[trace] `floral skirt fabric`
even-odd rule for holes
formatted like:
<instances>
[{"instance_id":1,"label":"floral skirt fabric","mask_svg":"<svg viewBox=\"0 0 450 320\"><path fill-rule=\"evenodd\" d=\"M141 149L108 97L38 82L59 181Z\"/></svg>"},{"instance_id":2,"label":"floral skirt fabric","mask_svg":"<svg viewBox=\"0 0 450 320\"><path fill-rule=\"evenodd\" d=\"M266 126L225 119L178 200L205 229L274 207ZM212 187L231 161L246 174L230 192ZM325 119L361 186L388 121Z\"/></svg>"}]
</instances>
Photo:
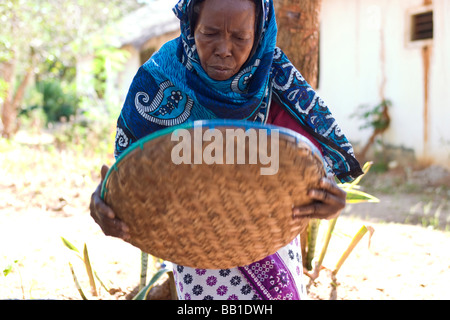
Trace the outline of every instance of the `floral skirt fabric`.
<instances>
[{"instance_id":1,"label":"floral skirt fabric","mask_svg":"<svg viewBox=\"0 0 450 320\"><path fill-rule=\"evenodd\" d=\"M197 269L174 264L173 269L179 300L299 300L306 299L306 295L302 281L303 273L300 242L300 237L297 237L289 244L281 249L276 253L247 266L221 270Z\"/></svg>"}]
</instances>

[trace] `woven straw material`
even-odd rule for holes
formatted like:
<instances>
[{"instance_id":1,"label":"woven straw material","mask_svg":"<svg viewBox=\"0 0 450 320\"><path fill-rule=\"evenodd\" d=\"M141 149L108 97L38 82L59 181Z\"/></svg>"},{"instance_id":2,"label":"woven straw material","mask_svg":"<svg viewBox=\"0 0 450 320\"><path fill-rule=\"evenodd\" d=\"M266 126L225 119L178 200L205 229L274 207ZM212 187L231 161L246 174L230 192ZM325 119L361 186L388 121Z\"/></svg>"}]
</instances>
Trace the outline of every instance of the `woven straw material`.
<instances>
[{"instance_id":1,"label":"woven straw material","mask_svg":"<svg viewBox=\"0 0 450 320\"><path fill-rule=\"evenodd\" d=\"M279 169L276 175L261 175L260 168L268 168L268 164L249 164L248 155L249 143L246 143L247 156L244 164L174 164L171 157L173 148L180 142L171 140L171 133L148 140L136 147L112 167L105 183L104 200L130 228L131 244L152 255L177 264L201 269L221 269L247 265L274 253L294 239L300 232L302 221L292 219L292 207L311 203L307 193L311 188L317 188L320 180L325 174L322 157L312 150L309 143L281 133L278 140L279 154ZM202 142L203 151L212 142ZM269 135L267 145L270 156L271 142ZM216 128L225 135L225 126ZM225 151L227 141L223 140Z\"/></svg>"}]
</instances>

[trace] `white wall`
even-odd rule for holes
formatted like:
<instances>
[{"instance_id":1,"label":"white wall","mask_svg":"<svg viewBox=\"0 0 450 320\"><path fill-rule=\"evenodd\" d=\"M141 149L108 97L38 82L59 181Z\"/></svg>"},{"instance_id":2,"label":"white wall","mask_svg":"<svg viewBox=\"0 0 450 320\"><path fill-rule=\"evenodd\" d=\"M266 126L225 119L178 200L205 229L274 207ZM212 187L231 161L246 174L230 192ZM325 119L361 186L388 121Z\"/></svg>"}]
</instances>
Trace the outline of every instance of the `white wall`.
<instances>
[{"instance_id":1,"label":"white wall","mask_svg":"<svg viewBox=\"0 0 450 320\"><path fill-rule=\"evenodd\" d=\"M140 57L140 53L137 49L132 46L126 46L123 48L129 52L129 57L124 66L122 70L118 76L118 102L119 100L122 108L124 102L130 86L135 75L141 65Z\"/></svg>"},{"instance_id":2,"label":"white wall","mask_svg":"<svg viewBox=\"0 0 450 320\"><path fill-rule=\"evenodd\" d=\"M432 142L430 149L430 153L434 155L440 163L446 163L449 167L450 159L450 60L450 1L446 0L434 0L434 6L435 16L434 20L436 32L433 52L431 76L430 103L432 111L430 121L430 138Z\"/></svg>"},{"instance_id":3,"label":"white wall","mask_svg":"<svg viewBox=\"0 0 450 320\"><path fill-rule=\"evenodd\" d=\"M423 5L423 0L323 0L322 12L320 85L318 91L330 107L345 133L356 144L365 144L372 131L358 129L362 123L349 116L361 105L374 106L381 102L382 96L392 101L390 129L382 136L386 143L415 150L416 158L423 159L428 154L438 163L450 167L450 125L446 124L450 121L450 98L449 89L450 65L447 58L450 54L450 0L434 0L435 32L430 78L430 138L427 152L424 145L424 123L423 119L424 101L424 68L421 48L408 46L406 39L408 10Z\"/></svg>"}]
</instances>

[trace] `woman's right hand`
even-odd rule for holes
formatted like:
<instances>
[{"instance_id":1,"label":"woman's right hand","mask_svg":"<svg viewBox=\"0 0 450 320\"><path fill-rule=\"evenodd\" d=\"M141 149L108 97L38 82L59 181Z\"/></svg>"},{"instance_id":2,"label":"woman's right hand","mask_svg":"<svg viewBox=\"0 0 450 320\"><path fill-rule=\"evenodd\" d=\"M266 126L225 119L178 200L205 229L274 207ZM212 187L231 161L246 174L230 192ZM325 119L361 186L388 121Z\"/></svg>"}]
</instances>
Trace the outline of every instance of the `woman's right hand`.
<instances>
[{"instance_id":1,"label":"woman's right hand","mask_svg":"<svg viewBox=\"0 0 450 320\"><path fill-rule=\"evenodd\" d=\"M101 181L91 197L90 208L90 213L95 222L100 226L105 235L120 238L126 241L130 240L129 230L128 226L122 221L116 217L113 211L101 198L101 189L103 181L109 169L106 165L103 165L101 169Z\"/></svg>"}]
</instances>

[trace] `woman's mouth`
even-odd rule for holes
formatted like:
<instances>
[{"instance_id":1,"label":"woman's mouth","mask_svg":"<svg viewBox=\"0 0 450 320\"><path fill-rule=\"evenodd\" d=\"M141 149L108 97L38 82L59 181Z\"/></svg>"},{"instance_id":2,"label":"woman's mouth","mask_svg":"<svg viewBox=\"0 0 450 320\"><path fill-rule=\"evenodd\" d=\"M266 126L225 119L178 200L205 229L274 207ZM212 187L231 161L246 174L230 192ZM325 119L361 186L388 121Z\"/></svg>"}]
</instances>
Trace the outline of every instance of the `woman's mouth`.
<instances>
[{"instance_id":1,"label":"woman's mouth","mask_svg":"<svg viewBox=\"0 0 450 320\"><path fill-rule=\"evenodd\" d=\"M230 70L231 68L224 66L216 65L218 66L214 65L210 67L212 67L212 68L220 70Z\"/></svg>"},{"instance_id":2,"label":"woman's mouth","mask_svg":"<svg viewBox=\"0 0 450 320\"><path fill-rule=\"evenodd\" d=\"M208 75L212 78L216 80L226 80L232 76L233 70L234 69L224 66L210 66L209 69Z\"/></svg>"}]
</instances>

